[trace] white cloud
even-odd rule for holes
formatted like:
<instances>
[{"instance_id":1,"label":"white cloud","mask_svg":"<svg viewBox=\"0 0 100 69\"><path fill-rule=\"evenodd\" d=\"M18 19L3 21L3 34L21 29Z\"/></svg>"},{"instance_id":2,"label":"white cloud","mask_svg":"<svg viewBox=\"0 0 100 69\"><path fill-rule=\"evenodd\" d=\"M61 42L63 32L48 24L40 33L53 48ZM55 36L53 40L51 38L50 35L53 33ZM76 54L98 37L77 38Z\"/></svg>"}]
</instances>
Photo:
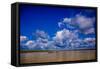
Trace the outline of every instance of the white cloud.
<instances>
[{"instance_id":1,"label":"white cloud","mask_svg":"<svg viewBox=\"0 0 100 69\"><path fill-rule=\"evenodd\" d=\"M59 31L56 33L56 37L53 38L63 39L62 38L62 32L64 31Z\"/></svg>"},{"instance_id":2,"label":"white cloud","mask_svg":"<svg viewBox=\"0 0 100 69\"><path fill-rule=\"evenodd\" d=\"M88 17L80 15L76 15L76 22L79 28L79 31L83 33L88 35L89 34L94 34L95 32L94 26L93 26L95 22L95 18L93 17Z\"/></svg>"},{"instance_id":3,"label":"white cloud","mask_svg":"<svg viewBox=\"0 0 100 69\"><path fill-rule=\"evenodd\" d=\"M31 50L64 50L73 49L82 48L82 45L84 49L84 46L88 46L86 47L91 46L95 46L95 38L86 38L83 40L79 39L77 33L76 35L77 31L78 30L74 31L70 31L66 29L64 29L59 31L58 31L55 36L51 41L47 39L39 38L38 38L35 40L30 40L25 43L24 43L23 47L25 47ZM85 45L81 43L85 42L86 44Z\"/></svg>"},{"instance_id":4,"label":"white cloud","mask_svg":"<svg viewBox=\"0 0 100 69\"><path fill-rule=\"evenodd\" d=\"M29 45L33 45L35 42L31 40L27 41L26 45L29 46Z\"/></svg>"},{"instance_id":5,"label":"white cloud","mask_svg":"<svg viewBox=\"0 0 100 69\"><path fill-rule=\"evenodd\" d=\"M25 42L20 44L23 46L27 46L29 48L27 49L32 49L45 50L49 49L50 50L61 50L65 49L65 50L73 48L80 47L83 45L83 46L85 45L81 43L86 43L87 46L92 45L96 44L95 43L95 38L86 38L83 40L79 38L78 34L81 30L81 33L83 29L84 30L83 33L86 34L90 34L95 33L95 29L93 27L94 21L95 23L95 18L93 17L89 18L78 14L79 15L75 15L77 16L73 18L64 18L62 22L58 22L59 29L60 28L62 28L62 30L57 31L54 37L50 40L49 39L49 35L44 31L40 30L36 30L36 35L35 33L36 37L37 35L36 40L28 40L25 44ZM28 38L25 36L20 36L20 41L26 41ZM79 29L69 30L66 28L73 28L77 26L75 25L79 26Z\"/></svg>"},{"instance_id":6,"label":"white cloud","mask_svg":"<svg viewBox=\"0 0 100 69\"><path fill-rule=\"evenodd\" d=\"M58 26L59 28L63 28L64 24L62 22L58 22Z\"/></svg>"},{"instance_id":7,"label":"white cloud","mask_svg":"<svg viewBox=\"0 0 100 69\"><path fill-rule=\"evenodd\" d=\"M49 38L48 34L45 32L40 30L36 30L36 36L42 38Z\"/></svg>"},{"instance_id":8,"label":"white cloud","mask_svg":"<svg viewBox=\"0 0 100 69\"><path fill-rule=\"evenodd\" d=\"M76 15L75 20L76 18L76 23L77 23L80 29L84 29L88 28L93 27L94 21L95 23L95 19L96 18L92 17L91 18L80 15Z\"/></svg>"},{"instance_id":9,"label":"white cloud","mask_svg":"<svg viewBox=\"0 0 100 69\"><path fill-rule=\"evenodd\" d=\"M82 42L82 40L78 38L76 39L71 42L71 46L74 47L80 47L80 46Z\"/></svg>"},{"instance_id":10,"label":"white cloud","mask_svg":"<svg viewBox=\"0 0 100 69\"><path fill-rule=\"evenodd\" d=\"M35 41L31 40L30 40L26 42L25 47L26 45L28 49L34 49L34 48L36 45Z\"/></svg>"},{"instance_id":11,"label":"white cloud","mask_svg":"<svg viewBox=\"0 0 100 69\"><path fill-rule=\"evenodd\" d=\"M74 17L72 18L67 18L67 17L63 19L63 21L62 22L58 22L58 24L59 28L64 29L65 28L66 30L66 28L74 30L75 28L75 30L78 29L80 33L81 32L85 34L94 34L95 33L94 26L95 21L95 17L88 17L78 14Z\"/></svg>"},{"instance_id":12,"label":"white cloud","mask_svg":"<svg viewBox=\"0 0 100 69\"><path fill-rule=\"evenodd\" d=\"M63 18L63 21L62 22L58 22L58 27L63 29L67 27L67 28L74 29L76 24L73 22L75 20L72 18Z\"/></svg>"},{"instance_id":13,"label":"white cloud","mask_svg":"<svg viewBox=\"0 0 100 69\"><path fill-rule=\"evenodd\" d=\"M92 28L85 30L85 32L83 33L88 34L94 34L95 33L95 29L93 28Z\"/></svg>"},{"instance_id":14,"label":"white cloud","mask_svg":"<svg viewBox=\"0 0 100 69\"><path fill-rule=\"evenodd\" d=\"M72 34L71 33L69 30L65 29L64 29L60 31L57 31L56 36L53 38L61 40L65 38L70 38L68 37Z\"/></svg>"},{"instance_id":15,"label":"white cloud","mask_svg":"<svg viewBox=\"0 0 100 69\"><path fill-rule=\"evenodd\" d=\"M49 40L48 42L48 39L37 38L36 43L35 41L36 47L37 48L38 48L42 50L45 50L47 48Z\"/></svg>"},{"instance_id":16,"label":"white cloud","mask_svg":"<svg viewBox=\"0 0 100 69\"><path fill-rule=\"evenodd\" d=\"M95 38L85 38L84 40L85 42L92 41L94 42L95 40Z\"/></svg>"},{"instance_id":17,"label":"white cloud","mask_svg":"<svg viewBox=\"0 0 100 69\"><path fill-rule=\"evenodd\" d=\"M79 44L74 42L73 42L73 40L76 41L77 40L78 42L78 35L75 33L77 33L76 29L75 31L72 31L65 29L58 31L57 32L55 36L54 38L53 36L53 39L55 43L55 45L59 46L60 47L70 47L72 43L72 42L74 43L72 44L76 43L74 44Z\"/></svg>"},{"instance_id":18,"label":"white cloud","mask_svg":"<svg viewBox=\"0 0 100 69\"><path fill-rule=\"evenodd\" d=\"M20 40L21 42L26 40L29 39L25 36L20 36Z\"/></svg>"},{"instance_id":19,"label":"white cloud","mask_svg":"<svg viewBox=\"0 0 100 69\"><path fill-rule=\"evenodd\" d=\"M95 46L95 38L93 38L87 37L89 38L85 38L84 41L87 45L88 46Z\"/></svg>"},{"instance_id":20,"label":"white cloud","mask_svg":"<svg viewBox=\"0 0 100 69\"><path fill-rule=\"evenodd\" d=\"M65 39L69 39L78 38L78 37L77 33L76 35L77 31L78 30L72 31L66 29L64 29L60 31L57 31L56 36L53 38L61 40Z\"/></svg>"},{"instance_id":21,"label":"white cloud","mask_svg":"<svg viewBox=\"0 0 100 69\"><path fill-rule=\"evenodd\" d=\"M46 49L46 48L48 45L48 39L49 37L46 32L38 30L36 32L36 37L37 35L36 40L27 40L26 42L22 42L19 44L23 47L21 48L25 47L31 50L37 49L42 50ZM26 37L24 35L23 37L24 41ZM22 38L22 37L21 36L21 38Z\"/></svg>"},{"instance_id":22,"label":"white cloud","mask_svg":"<svg viewBox=\"0 0 100 69\"><path fill-rule=\"evenodd\" d=\"M63 22L67 23L70 23L71 22L71 18L65 18L64 17Z\"/></svg>"},{"instance_id":23,"label":"white cloud","mask_svg":"<svg viewBox=\"0 0 100 69\"><path fill-rule=\"evenodd\" d=\"M31 50L38 49L45 50L45 49L48 45L48 40L47 39L37 38L35 41L31 40L30 40L23 44L26 44L23 46L27 46L27 48Z\"/></svg>"}]
</instances>

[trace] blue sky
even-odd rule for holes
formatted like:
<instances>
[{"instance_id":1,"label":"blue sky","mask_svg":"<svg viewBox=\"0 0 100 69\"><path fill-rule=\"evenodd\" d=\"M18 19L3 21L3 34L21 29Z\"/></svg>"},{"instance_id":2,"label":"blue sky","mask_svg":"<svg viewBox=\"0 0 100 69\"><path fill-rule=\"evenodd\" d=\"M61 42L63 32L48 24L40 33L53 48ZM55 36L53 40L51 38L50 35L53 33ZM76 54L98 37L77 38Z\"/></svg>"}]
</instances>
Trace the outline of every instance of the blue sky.
<instances>
[{"instance_id":1,"label":"blue sky","mask_svg":"<svg viewBox=\"0 0 100 69\"><path fill-rule=\"evenodd\" d=\"M39 30L39 34L45 34L43 35L47 34L50 38L49 39L53 40L53 37L56 37L58 35L57 32L67 31L67 30L71 32L69 33L77 31L78 37L76 38L81 39L90 38L94 39L95 37L95 27L96 23L95 25L96 11L93 9L80 8L64 7L60 7L44 6L40 6L24 5L20 5L20 36L26 36L23 38L27 37L27 39L26 44L29 41L36 41L37 39L36 34L35 34L37 30ZM86 26L83 22L85 22L89 25L91 25L88 23L92 23L94 25L92 26ZM73 25L70 23L74 23ZM81 22L83 23L82 25ZM78 24L75 24L76 23Z\"/></svg>"}]
</instances>

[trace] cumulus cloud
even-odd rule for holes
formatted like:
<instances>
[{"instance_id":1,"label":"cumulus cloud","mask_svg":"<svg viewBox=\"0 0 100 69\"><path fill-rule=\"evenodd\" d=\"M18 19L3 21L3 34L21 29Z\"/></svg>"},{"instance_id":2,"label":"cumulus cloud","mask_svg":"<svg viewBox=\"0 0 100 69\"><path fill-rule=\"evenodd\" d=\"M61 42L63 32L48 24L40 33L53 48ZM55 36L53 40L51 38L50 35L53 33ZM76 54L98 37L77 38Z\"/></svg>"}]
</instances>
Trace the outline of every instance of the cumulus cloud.
<instances>
[{"instance_id":1,"label":"cumulus cloud","mask_svg":"<svg viewBox=\"0 0 100 69\"><path fill-rule=\"evenodd\" d=\"M29 48L35 50L33 49L37 50L39 49L40 50L45 50L47 48L48 44L49 36L45 31L38 30L37 29L35 34L36 36L36 40L32 41L33 40L28 41L26 44Z\"/></svg>"},{"instance_id":2,"label":"cumulus cloud","mask_svg":"<svg viewBox=\"0 0 100 69\"><path fill-rule=\"evenodd\" d=\"M36 30L35 36L36 34L36 40L28 40L27 39L27 37L25 36L20 36L21 40L22 41L24 41L26 42L21 42L20 41L21 48L24 49L26 48L27 49L33 50L38 49L36 50L40 49L38 50L43 50L47 48L48 45L48 41L49 37L47 33L43 31L39 30ZM25 40L27 40L27 41L25 41Z\"/></svg>"},{"instance_id":3,"label":"cumulus cloud","mask_svg":"<svg viewBox=\"0 0 100 69\"><path fill-rule=\"evenodd\" d=\"M75 20L72 18L63 18L63 21L59 22L58 23L58 27L62 29L66 28L73 29L77 26L76 25L73 21Z\"/></svg>"},{"instance_id":4,"label":"cumulus cloud","mask_svg":"<svg viewBox=\"0 0 100 69\"><path fill-rule=\"evenodd\" d=\"M86 42L95 42L95 38L88 38L90 37L86 38L83 40Z\"/></svg>"},{"instance_id":5,"label":"cumulus cloud","mask_svg":"<svg viewBox=\"0 0 100 69\"><path fill-rule=\"evenodd\" d=\"M58 22L58 26L59 28L63 28L64 27L64 23L60 22Z\"/></svg>"},{"instance_id":6,"label":"cumulus cloud","mask_svg":"<svg viewBox=\"0 0 100 69\"><path fill-rule=\"evenodd\" d=\"M78 47L80 46L80 42L72 42L71 45L72 48L75 47L73 48Z\"/></svg>"},{"instance_id":7,"label":"cumulus cloud","mask_svg":"<svg viewBox=\"0 0 100 69\"><path fill-rule=\"evenodd\" d=\"M28 40L25 45L25 47L26 45L28 49L34 49L36 45L35 41L31 40Z\"/></svg>"},{"instance_id":8,"label":"cumulus cloud","mask_svg":"<svg viewBox=\"0 0 100 69\"><path fill-rule=\"evenodd\" d=\"M88 29L83 33L88 34L95 34L95 29L94 28L90 28Z\"/></svg>"},{"instance_id":9,"label":"cumulus cloud","mask_svg":"<svg viewBox=\"0 0 100 69\"><path fill-rule=\"evenodd\" d=\"M87 47L93 47L94 49L95 45L95 38L93 38L87 37L89 38L85 38L83 42L84 42Z\"/></svg>"},{"instance_id":10,"label":"cumulus cloud","mask_svg":"<svg viewBox=\"0 0 100 69\"><path fill-rule=\"evenodd\" d=\"M71 20L73 19L69 18L65 18L64 17L63 22L67 23L71 23Z\"/></svg>"},{"instance_id":11,"label":"cumulus cloud","mask_svg":"<svg viewBox=\"0 0 100 69\"><path fill-rule=\"evenodd\" d=\"M20 36L20 40L21 42L27 40L28 39L27 36Z\"/></svg>"},{"instance_id":12,"label":"cumulus cloud","mask_svg":"<svg viewBox=\"0 0 100 69\"><path fill-rule=\"evenodd\" d=\"M25 47L30 50L45 50L47 47L48 46L48 42L42 42L43 38L42 40L40 39L38 39L34 41L32 40L28 40L25 44L24 42L24 47Z\"/></svg>"},{"instance_id":13,"label":"cumulus cloud","mask_svg":"<svg viewBox=\"0 0 100 69\"><path fill-rule=\"evenodd\" d=\"M38 37L35 41L31 40L27 41L25 45L29 48L27 49L34 50L65 50L69 49L67 50L73 49L84 48L82 45L86 46L85 43L86 45L87 41L89 43L90 42L94 43L93 42L94 39L88 38L84 39L84 42L85 44L82 44L83 42L80 38L79 40L77 33L76 35L77 31L78 30L72 31L66 29L62 29L64 30L57 31L56 35L54 36L52 40L50 40ZM87 46L91 45L90 44L88 45L87 43Z\"/></svg>"},{"instance_id":14,"label":"cumulus cloud","mask_svg":"<svg viewBox=\"0 0 100 69\"><path fill-rule=\"evenodd\" d=\"M35 42L31 40L27 41L26 45L29 46L29 45L33 45Z\"/></svg>"},{"instance_id":15,"label":"cumulus cloud","mask_svg":"<svg viewBox=\"0 0 100 69\"><path fill-rule=\"evenodd\" d=\"M45 31L37 30L36 33L37 37L36 42L37 49L42 49L43 50L47 48L48 44L49 36Z\"/></svg>"},{"instance_id":16,"label":"cumulus cloud","mask_svg":"<svg viewBox=\"0 0 100 69\"><path fill-rule=\"evenodd\" d=\"M88 28L93 27L94 21L95 23L95 19L96 18L92 17L91 18L80 15L76 15L76 19L75 17L76 21L76 23L77 23L80 29L84 29Z\"/></svg>"},{"instance_id":17,"label":"cumulus cloud","mask_svg":"<svg viewBox=\"0 0 100 69\"><path fill-rule=\"evenodd\" d=\"M65 30L58 31L54 38L51 40L39 38L33 41L34 40L31 40L27 41L23 47L24 48L26 48L30 50L67 50L78 49L89 48L95 46L95 38L86 38L83 40L77 37L77 35L75 33L64 29Z\"/></svg>"},{"instance_id":18,"label":"cumulus cloud","mask_svg":"<svg viewBox=\"0 0 100 69\"><path fill-rule=\"evenodd\" d=\"M41 30L36 30L36 36L41 38L45 38L43 39L48 38L49 38L48 34L45 32Z\"/></svg>"},{"instance_id":19,"label":"cumulus cloud","mask_svg":"<svg viewBox=\"0 0 100 69\"><path fill-rule=\"evenodd\" d=\"M67 18L67 17L62 20L64 21L58 22L58 27L62 29L66 29L66 28L70 30L74 30L78 29L79 31L80 32L86 34L95 34L94 25L95 21L95 17L87 17L83 15L79 14L75 15L75 17L69 18Z\"/></svg>"},{"instance_id":20,"label":"cumulus cloud","mask_svg":"<svg viewBox=\"0 0 100 69\"><path fill-rule=\"evenodd\" d=\"M57 31L55 38L62 40L63 39L73 38L75 35L70 31L66 29L64 29L60 31Z\"/></svg>"},{"instance_id":21,"label":"cumulus cloud","mask_svg":"<svg viewBox=\"0 0 100 69\"><path fill-rule=\"evenodd\" d=\"M36 39L34 40L27 40L29 39L25 36L20 36L21 46L23 46L23 48L27 48L31 50L63 50L76 49L91 48L89 47L94 48L95 44L95 38L90 37L86 38L83 39L79 38L79 34L77 34L81 32L87 35L90 34L95 34L95 28L93 26L95 22L95 18L93 17L88 17L78 14L75 17L71 18L63 18L63 21L59 22L58 23L58 27L61 28L61 29L56 32L55 35L56 36L51 37L51 40L50 37L45 31L41 30L36 30L35 35L36 35ZM22 42L25 41L27 42Z\"/></svg>"},{"instance_id":22,"label":"cumulus cloud","mask_svg":"<svg viewBox=\"0 0 100 69\"><path fill-rule=\"evenodd\" d=\"M70 47L72 42L75 40L78 40L78 35L75 33L78 31L74 30L76 31L72 31L65 29L58 31L57 32L55 36L54 38L53 36L53 39L55 43L55 45L59 46L60 47Z\"/></svg>"}]
</instances>

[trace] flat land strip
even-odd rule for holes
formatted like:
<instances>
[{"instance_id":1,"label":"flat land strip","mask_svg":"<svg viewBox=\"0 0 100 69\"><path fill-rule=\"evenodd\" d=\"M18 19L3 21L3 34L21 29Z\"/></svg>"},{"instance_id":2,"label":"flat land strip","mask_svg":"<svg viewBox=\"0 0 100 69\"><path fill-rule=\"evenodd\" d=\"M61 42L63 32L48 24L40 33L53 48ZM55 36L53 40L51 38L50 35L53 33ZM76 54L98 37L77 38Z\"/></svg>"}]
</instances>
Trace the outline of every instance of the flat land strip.
<instances>
[{"instance_id":1,"label":"flat land strip","mask_svg":"<svg viewBox=\"0 0 100 69\"><path fill-rule=\"evenodd\" d=\"M29 51L25 52L21 52L20 55L20 60L21 64L28 63L36 63L51 62L56 62L67 61L71 61L86 60L94 60L96 58L95 54L96 56L95 52L97 51L93 50L77 50L73 51L42 51L34 52L36 51L31 51L27 52Z\"/></svg>"}]
</instances>

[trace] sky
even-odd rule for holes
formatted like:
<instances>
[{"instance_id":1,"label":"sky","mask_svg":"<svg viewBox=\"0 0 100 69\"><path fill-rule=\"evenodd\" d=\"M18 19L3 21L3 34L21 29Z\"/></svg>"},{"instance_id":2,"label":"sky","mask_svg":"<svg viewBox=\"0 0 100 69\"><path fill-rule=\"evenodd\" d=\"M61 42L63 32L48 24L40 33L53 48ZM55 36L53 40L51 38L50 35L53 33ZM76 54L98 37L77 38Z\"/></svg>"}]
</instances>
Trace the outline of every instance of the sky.
<instances>
[{"instance_id":1,"label":"sky","mask_svg":"<svg viewBox=\"0 0 100 69\"><path fill-rule=\"evenodd\" d=\"M20 14L20 48L23 50L62 50L79 49L95 49L95 40L96 32L95 34L96 22L96 11L95 9L83 8L63 7L44 6L42 6L24 5L26 4L22 5L21 4L19 10Z\"/></svg>"}]
</instances>

